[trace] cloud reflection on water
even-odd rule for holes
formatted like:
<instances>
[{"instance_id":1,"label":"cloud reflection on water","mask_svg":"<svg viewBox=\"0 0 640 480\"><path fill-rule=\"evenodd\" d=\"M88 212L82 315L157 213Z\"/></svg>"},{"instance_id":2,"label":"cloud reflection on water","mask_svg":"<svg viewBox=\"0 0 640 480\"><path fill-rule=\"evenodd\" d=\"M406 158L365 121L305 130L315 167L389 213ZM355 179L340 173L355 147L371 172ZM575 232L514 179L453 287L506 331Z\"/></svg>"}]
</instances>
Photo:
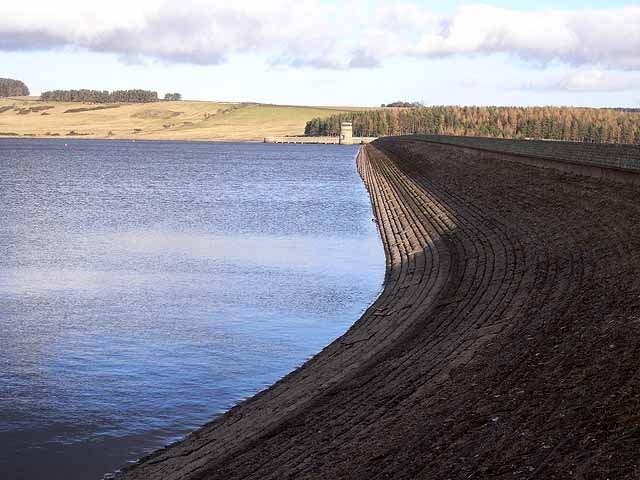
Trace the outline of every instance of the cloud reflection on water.
<instances>
[{"instance_id":1,"label":"cloud reflection on water","mask_svg":"<svg viewBox=\"0 0 640 480\"><path fill-rule=\"evenodd\" d=\"M197 260L201 263L198 270L207 270L207 263L212 268L221 264L246 268L283 269L344 276L352 274L363 265L375 265L380 257L380 245L376 238L352 237L277 236L267 235L217 235L213 234L140 230L104 235L82 243L95 246L95 252L90 247L86 254L96 257L116 256L125 259L118 269L91 268L91 264L65 268L39 267L33 266L0 269L0 294L21 294L63 291L94 292L117 288L142 288L161 284L206 281L208 277L194 271L186 272L182 265L185 260ZM161 272L145 271L138 269L127 269L127 259L134 262L142 257L147 263L154 258L164 266ZM67 250L88 250L85 245L66 245Z\"/></svg>"}]
</instances>

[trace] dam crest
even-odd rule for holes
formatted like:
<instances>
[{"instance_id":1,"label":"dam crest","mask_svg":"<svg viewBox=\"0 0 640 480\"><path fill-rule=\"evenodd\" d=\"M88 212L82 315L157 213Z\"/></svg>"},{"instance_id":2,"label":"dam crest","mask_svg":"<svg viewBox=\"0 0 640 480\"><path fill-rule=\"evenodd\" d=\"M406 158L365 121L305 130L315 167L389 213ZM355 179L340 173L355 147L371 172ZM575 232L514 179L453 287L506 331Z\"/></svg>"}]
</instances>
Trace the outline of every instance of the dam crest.
<instances>
[{"instance_id":1,"label":"dam crest","mask_svg":"<svg viewBox=\"0 0 640 480\"><path fill-rule=\"evenodd\" d=\"M339 144L343 145L366 144L371 142L377 139L377 137L354 137L352 122L342 122L340 128L340 132L339 136L269 136L264 138L264 143L282 143L305 144Z\"/></svg>"}]
</instances>

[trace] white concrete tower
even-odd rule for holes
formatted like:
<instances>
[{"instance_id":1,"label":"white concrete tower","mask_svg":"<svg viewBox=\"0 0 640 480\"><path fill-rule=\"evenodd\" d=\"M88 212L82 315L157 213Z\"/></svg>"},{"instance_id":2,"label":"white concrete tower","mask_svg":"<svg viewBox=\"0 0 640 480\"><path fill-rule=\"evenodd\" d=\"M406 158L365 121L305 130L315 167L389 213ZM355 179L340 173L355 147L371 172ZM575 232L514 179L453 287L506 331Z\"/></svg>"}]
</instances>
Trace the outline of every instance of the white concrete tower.
<instances>
[{"instance_id":1,"label":"white concrete tower","mask_svg":"<svg viewBox=\"0 0 640 480\"><path fill-rule=\"evenodd\" d=\"M352 122L341 122L340 132L339 143L346 145L353 145L353 135Z\"/></svg>"}]
</instances>

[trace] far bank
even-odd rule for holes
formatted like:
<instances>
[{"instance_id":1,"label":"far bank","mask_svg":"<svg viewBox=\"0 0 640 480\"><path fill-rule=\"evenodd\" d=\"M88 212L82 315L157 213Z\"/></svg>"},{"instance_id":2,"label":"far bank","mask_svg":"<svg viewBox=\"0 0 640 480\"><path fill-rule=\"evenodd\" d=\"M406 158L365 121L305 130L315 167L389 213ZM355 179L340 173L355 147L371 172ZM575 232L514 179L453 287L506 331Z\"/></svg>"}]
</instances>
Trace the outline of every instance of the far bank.
<instances>
[{"instance_id":1,"label":"far bank","mask_svg":"<svg viewBox=\"0 0 640 480\"><path fill-rule=\"evenodd\" d=\"M168 101L138 104L88 104L73 102L43 102L34 97L0 98L0 137L49 138L88 138L99 139L248 141L262 142L267 137L279 137L301 135L304 131L306 122L317 116L322 117L359 110L359 107L326 107L271 105L254 103L193 101Z\"/></svg>"}]
</instances>

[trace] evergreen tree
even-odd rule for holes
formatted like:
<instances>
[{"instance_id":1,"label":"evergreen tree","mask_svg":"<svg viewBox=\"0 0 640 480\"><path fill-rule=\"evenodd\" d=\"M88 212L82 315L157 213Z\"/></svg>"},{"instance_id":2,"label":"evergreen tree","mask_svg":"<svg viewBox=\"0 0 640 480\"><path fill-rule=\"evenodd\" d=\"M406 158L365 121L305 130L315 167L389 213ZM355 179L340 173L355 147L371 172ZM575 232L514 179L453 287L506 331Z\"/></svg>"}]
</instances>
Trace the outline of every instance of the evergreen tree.
<instances>
[{"instance_id":1,"label":"evergreen tree","mask_svg":"<svg viewBox=\"0 0 640 480\"><path fill-rule=\"evenodd\" d=\"M40 97L41 101L79 102L88 103L142 103L155 102L159 101L157 92L139 89L125 90L118 90L111 92L94 90L83 89L79 90L56 90L43 92Z\"/></svg>"},{"instance_id":2,"label":"evergreen tree","mask_svg":"<svg viewBox=\"0 0 640 480\"><path fill-rule=\"evenodd\" d=\"M530 138L586 142L639 143L640 133L640 112L627 109L605 109L562 107L518 107L432 106L433 107L388 108L339 114L324 118L315 118L306 123L305 134L315 136L335 136L339 134L340 123L345 120L353 122L354 136L375 136L413 134L434 134L479 136L505 138Z\"/></svg>"},{"instance_id":3,"label":"evergreen tree","mask_svg":"<svg viewBox=\"0 0 640 480\"><path fill-rule=\"evenodd\" d=\"M11 79L5 78L0 78L0 97L23 96L28 96L30 93L28 88L22 81L18 80Z\"/></svg>"}]
</instances>

